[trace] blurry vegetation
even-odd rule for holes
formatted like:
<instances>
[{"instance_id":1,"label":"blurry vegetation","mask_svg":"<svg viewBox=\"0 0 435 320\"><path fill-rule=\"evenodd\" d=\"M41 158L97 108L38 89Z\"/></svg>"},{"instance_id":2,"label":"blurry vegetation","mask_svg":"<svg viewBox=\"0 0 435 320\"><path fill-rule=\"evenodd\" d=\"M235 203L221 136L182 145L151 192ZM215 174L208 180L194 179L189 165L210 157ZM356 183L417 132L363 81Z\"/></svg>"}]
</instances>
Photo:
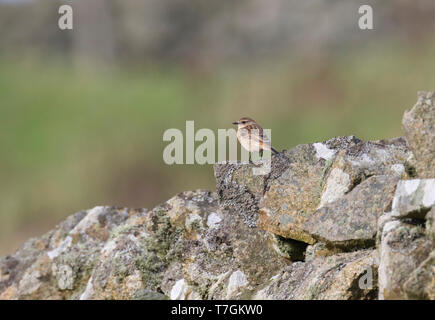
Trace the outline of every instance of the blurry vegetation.
<instances>
[{"instance_id":1,"label":"blurry vegetation","mask_svg":"<svg viewBox=\"0 0 435 320\"><path fill-rule=\"evenodd\" d=\"M360 32L355 28L356 15L343 15L343 7L356 13L359 1L342 2L316 1L307 6L304 2L283 0L263 1L222 1L220 5L207 6L201 1L150 0L143 2L128 0L75 1L78 13L74 33L63 33L57 29L58 0L33 1L31 10L0 3L0 255L12 251L28 237L44 232L71 213L98 205L109 205L151 208L178 192L198 188L215 189L211 165L165 165L161 154L167 143L162 141L163 132L169 128L178 128L185 132L185 120L195 120L195 128L231 128L231 122L243 116L255 118L263 127L272 129L272 142L276 149L288 149L298 144L324 140L339 135L355 135L363 139L391 138L402 135L401 122L403 111L416 103L416 90L433 90L435 85L435 47L432 41L434 2L419 0L429 6L418 6L402 1L391 7L382 4L376 12L385 16L386 20L375 19L376 32Z\"/></svg>"}]
</instances>

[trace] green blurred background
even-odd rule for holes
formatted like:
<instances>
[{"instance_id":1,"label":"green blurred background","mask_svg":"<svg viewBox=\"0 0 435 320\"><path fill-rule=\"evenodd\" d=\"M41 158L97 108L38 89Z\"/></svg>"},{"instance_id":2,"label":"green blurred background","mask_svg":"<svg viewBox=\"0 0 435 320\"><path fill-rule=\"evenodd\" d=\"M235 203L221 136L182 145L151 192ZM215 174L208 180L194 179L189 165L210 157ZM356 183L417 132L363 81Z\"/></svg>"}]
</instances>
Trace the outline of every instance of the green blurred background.
<instances>
[{"instance_id":1,"label":"green blurred background","mask_svg":"<svg viewBox=\"0 0 435 320\"><path fill-rule=\"evenodd\" d=\"M170 127L185 130L185 120L195 120L195 128L231 128L231 122L243 116L255 118L263 127L272 129L274 146L278 149L288 149L298 144L323 140L340 135L354 135L363 139L379 139L400 136L402 112L415 103L417 90L435 90L435 1L364 1L374 8L374 30L364 31L357 29L359 1L295 0L186 1L160 0L81 0L65 2L53 0L0 0L0 255L12 252L29 237L43 233L72 213L98 205L109 205L151 208L178 192L197 188L216 189L211 165L165 165L161 154L167 143L162 141L163 132ZM74 9L74 31L62 31L57 27L58 9L62 3L69 3Z\"/></svg>"}]
</instances>

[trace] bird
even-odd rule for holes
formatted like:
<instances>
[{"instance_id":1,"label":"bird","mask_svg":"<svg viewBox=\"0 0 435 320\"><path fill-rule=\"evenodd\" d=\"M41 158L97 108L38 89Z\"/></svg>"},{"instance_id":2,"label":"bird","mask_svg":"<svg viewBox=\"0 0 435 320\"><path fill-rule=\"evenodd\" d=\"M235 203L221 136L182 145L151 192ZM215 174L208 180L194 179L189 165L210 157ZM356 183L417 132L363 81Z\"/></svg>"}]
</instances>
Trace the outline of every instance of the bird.
<instances>
[{"instance_id":1,"label":"bird","mask_svg":"<svg viewBox=\"0 0 435 320\"><path fill-rule=\"evenodd\" d=\"M244 149L246 149L249 153L249 160L251 163L251 152L259 152L262 157L263 150L267 150L271 151L275 154L278 154L279 152L271 146L269 137L265 134L263 129L257 122L252 119L248 117L242 117L240 120L231 123L238 126L237 135L238 140Z\"/></svg>"}]
</instances>

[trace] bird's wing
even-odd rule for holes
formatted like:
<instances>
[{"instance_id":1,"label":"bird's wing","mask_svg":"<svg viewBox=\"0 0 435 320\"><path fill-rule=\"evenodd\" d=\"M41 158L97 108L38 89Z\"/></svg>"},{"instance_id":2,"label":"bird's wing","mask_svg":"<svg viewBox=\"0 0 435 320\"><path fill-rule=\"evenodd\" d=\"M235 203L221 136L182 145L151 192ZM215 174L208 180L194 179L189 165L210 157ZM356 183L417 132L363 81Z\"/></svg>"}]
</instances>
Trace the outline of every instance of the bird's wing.
<instances>
[{"instance_id":1,"label":"bird's wing","mask_svg":"<svg viewBox=\"0 0 435 320\"><path fill-rule=\"evenodd\" d=\"M263 129L260 127L256 126L252 125L254 126L249 126L249 129L251 129L246 131L250 132L250 137L249 137L253 143L254 142L259 143L260 147L262 145L270 146L270 141L269 137L265 134Z\"/></svg>"}]
</instances>

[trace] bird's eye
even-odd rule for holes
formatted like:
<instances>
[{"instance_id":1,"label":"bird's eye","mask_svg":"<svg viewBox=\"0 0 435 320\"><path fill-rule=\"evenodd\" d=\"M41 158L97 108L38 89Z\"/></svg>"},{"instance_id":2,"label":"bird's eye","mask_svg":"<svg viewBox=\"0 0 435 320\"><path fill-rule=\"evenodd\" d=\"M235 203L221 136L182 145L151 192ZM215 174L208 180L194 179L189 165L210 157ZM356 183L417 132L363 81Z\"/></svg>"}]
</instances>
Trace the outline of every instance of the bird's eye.
<instances>
[{"instance_id":1,"label":"bird's eye","mask_svg":"<svg viewBox=\"0 0 435 320\"><path fill-rule=\"evenodd\" d=\"M247 121L242 121L242 124L245 124L246 122Z\"/></svg>"}]
</instances>

